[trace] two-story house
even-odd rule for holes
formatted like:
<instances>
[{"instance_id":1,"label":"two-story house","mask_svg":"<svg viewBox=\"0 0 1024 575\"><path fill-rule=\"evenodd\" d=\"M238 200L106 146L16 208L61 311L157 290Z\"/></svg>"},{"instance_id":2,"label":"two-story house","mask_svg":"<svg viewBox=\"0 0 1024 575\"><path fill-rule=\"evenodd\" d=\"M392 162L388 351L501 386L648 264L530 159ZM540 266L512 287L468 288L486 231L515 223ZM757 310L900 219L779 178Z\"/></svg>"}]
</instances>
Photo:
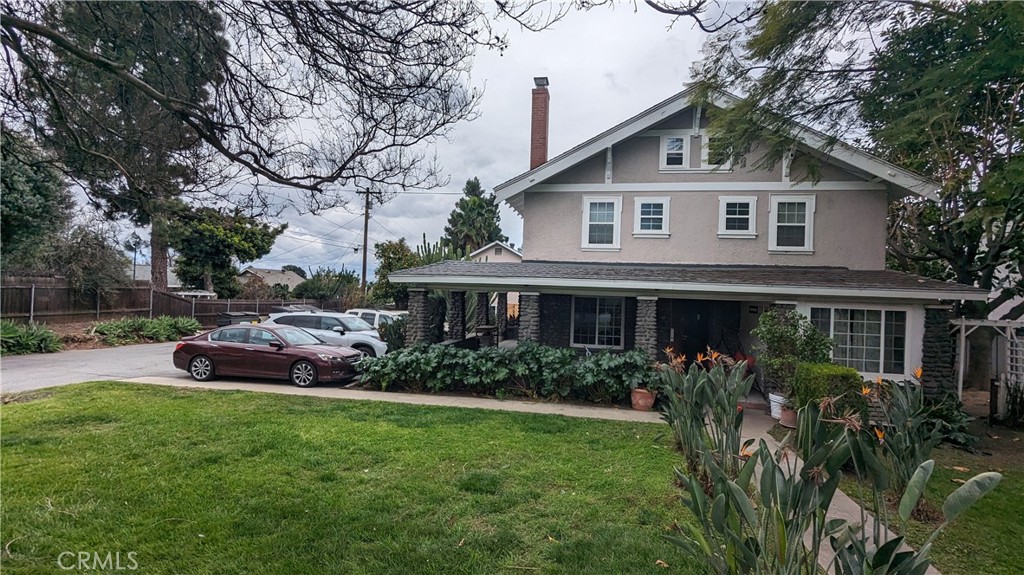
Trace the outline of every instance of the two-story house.
<instances>
[{"instance_id":1,"label":"two-story house","mask_svg":"<svg viewBox=\"0 0 1024 575\"><path fill-rule=\"evenodd\" d=\"M887 208L894 199L911 195L934 199L937 183L803 127L793 126L797 144L787 159L772 170L755 169L757 149L740 165L730 165L707 132L707 115L686 90L555 157L547 159L549 99L547 80L538 78L532 96L531 169L494 188L498 197L524 217L523 262L514 264L445 262L392 274L391 281L410 285L410 315L424 315L427 289L520 292L520 339L588 349L645 349L654 357L669 345L691 357L708 346L729 353L751 351L751 331L763 311L776 304L794 307L835 340L834 360L855 368L868 377L904 378L923 365L926 386L948 388L952 385L948 319L952 301L986 299L983 291L885 269ZM412 321L409 339L415 342L425 337L425 328ZM728 106L734 99L724 94L713 105Z\"/></svg>"}]
</instances>

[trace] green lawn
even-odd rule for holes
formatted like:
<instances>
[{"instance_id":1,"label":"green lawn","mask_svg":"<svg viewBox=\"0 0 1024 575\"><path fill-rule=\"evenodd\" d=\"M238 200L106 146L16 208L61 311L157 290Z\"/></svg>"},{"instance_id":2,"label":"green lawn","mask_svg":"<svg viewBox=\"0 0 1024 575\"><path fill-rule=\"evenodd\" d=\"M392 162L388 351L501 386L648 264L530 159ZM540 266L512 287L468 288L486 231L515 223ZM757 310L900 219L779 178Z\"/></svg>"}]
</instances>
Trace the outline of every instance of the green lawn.
<instances>
[{"instance_id":1,"label":"green lawn","mask_svg":"<svg viewBox=\"0 0 1024 575\"><path fill-rule=\"evenodd\" d=\"M59 573L57 558L63 551L135 554L139 573L316 573L468 573L693 573L699 569L662 538L676 520L687 519L672 482L672 467L680 463L663 426L521 414L231 392L189 390L99 382L39 393L0 408L2 458L1 565L4 573Z\"/></svg>"}]
</instances>

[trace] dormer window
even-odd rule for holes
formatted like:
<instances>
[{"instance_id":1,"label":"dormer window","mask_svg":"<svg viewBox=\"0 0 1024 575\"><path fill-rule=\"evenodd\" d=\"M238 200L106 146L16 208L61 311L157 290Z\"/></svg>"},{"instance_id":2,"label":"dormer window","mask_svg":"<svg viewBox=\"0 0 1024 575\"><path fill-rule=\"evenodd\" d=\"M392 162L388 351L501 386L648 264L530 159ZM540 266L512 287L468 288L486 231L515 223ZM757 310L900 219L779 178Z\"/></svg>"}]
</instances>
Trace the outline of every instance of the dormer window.
<instances>
[{"instance_id":1,"label":"dormer window","mask_svg":"<svg viewBox=\"0 0 1024 575\"><path fill-rule=\"evenodd\" d=\"M661 141L661 155L660 168L663 170L683 170L689 168L689 144L690 136L684 133L676 135L670 135L662 136Z\"/></svg>"},{"instance_id":2,"label":"dormer window","mask_svg":"<svg viewBox=\"0 0 1024 575\"><path fill-rule=\"evenodd\" d=\"M727 145L726 139L710 137L707 132L702 130L701 133L701 167L707 169L716 169L727 170L731 169L731 164L730 159L731 151Z\"/></svg>"}]
</instances>

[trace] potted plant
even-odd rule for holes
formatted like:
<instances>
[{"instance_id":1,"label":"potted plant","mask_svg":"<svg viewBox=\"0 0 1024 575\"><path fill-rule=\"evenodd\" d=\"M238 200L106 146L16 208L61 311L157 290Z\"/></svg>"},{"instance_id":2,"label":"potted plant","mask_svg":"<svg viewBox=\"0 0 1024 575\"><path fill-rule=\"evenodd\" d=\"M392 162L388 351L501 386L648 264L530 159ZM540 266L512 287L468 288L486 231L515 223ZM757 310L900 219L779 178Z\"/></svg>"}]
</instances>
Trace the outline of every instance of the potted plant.
<instances>
[{"instance_id":1,"label":"potted plant","mask_svg":"<svg viewBox=\"0 0 1024 575\"><path fill-rule=\"evenodd\" d=\"M652 409L656 399L657 391L653 386L646 387L634 387L631 391L631 402L633 410L648 411Z\"/></svg>"},{"instance_id":2,"label":"potted plant","mask_svg":"<svg viewBox=\"0 0 1024 575\"><path fill-rule=\"evenodd\" d=\"M794 429L797 427L797 413L793 406L791 399L786 397L780 407L780 411L779 424L784 427Z\"/></svg>"},{"instance_id":3,"label":"potted plant","mask_svg":"<svg viewBox=\"0 0 1024 575\"><path fill-rule=\"evenodd\" d=\"M807 318L792 309L775 308L762 313L756 326L750 333L758 339L757 350L757 360L769 392L768 398L770 403L772 417L780 419L788 397L791 395L790 386L797 364L801 362L821 363L828 361L833 342L829 337L817 330Z\"/></svg>"}]
</instances>

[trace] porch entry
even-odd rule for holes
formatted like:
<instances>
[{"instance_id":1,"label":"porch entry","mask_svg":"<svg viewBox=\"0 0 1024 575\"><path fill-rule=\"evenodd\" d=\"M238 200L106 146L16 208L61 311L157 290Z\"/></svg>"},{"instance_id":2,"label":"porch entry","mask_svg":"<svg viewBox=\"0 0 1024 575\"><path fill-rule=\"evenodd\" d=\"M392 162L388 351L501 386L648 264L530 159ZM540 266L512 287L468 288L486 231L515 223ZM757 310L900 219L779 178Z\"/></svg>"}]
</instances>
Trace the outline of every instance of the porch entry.
<instances>
[{"instance_id":1,"label":"porch entry","mask_svg":"<svg viewBox=\"0 0 1024 575\"><path fill-rule=\"evenodd\" d=\"M741 333L741 301L724 301L681 299L666 299L668 323L668 341L678 353L683 353L691 360L708 348L731 355L742 349L742 342L745 338Z\"/></svg>"}]
</instances>

